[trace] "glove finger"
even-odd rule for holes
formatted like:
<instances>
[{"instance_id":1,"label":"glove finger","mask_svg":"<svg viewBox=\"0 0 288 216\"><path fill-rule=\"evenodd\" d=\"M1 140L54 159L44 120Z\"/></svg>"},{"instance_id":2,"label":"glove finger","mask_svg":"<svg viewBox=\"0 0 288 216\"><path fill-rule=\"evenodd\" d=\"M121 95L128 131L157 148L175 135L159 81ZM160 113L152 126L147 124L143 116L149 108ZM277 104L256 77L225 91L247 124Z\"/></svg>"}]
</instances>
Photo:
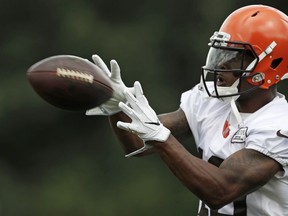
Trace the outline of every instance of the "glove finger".
<instances>
[{"instance_id":1,"label":"glove finger","mask_svg":"<svg viewBox=\"0 0 288 216\"><path fill-rule=\"evenodd\" d=\"M133 87L127 87L127 92L128 90L131 94L135 95L135 88Z\"/></svg>"},{"instance_id":2,"label":"glove finger","mask_svg":"<svg viewBox=\"0 0 288 216\"><path fill-rule=\"evenodd\" d=\"M135 96L129 91L126 89L125 89L123 93L124 93L125 97L130 105L131 105L132 108L134 108L136 104L137 100Z\"/></svg>"},{"instance_id":3,"label":"glove finger","mask_svg":"<svg viewBox=\"0 0 288 216\"><path fill-rule=\"evenodd\" d=\"M139 103L138 99L129 91L126 89L124 91L125 99L126 97L127 101L132 108L134 113L143 113L141 106L141 103ZM134 114L135 116L138 114Z\"/></svg>"},{"instance_id":4,"label":"glove finger","mask_svg":"<svg viewBox=\"0 0 288 216\"><path fill-rule=\"evenodd\" d=\"M143 93L143 90L141 85L139 81L136 81L134 84L135 92L135 96L140 103L148 104L148 101Z\"/></svg>"},{"instance_id":5,"label":"glove finger","mask_svg":"<svg viewBox=\"0 0 288 216\"><path fill-rule=\"evenodd\" d=\"M139 134L137 133L141 133L141 131L139 131L137 126L130 123L118 121L117 123L117 127L124 130L128 131L132 133Z\"/></svg>"},{"instance_id":6,"label":"glove finger","mask_svg":"<svg viewBox=\"0 0 288 216\"><path fill-rule=\"evenodd\" d=\"M112 60L110 61L111 73L111 79L115 81L122 81L121 77L120 68L116 60Z\"/></svg>"},{"instance_id":7,"label":"glove finger","mask_svg":"<svg viewBox=\"0 0 288 216\"><path fill-rule=\"evenodd\" d=\"M132 109L124 103L122 102L120 102L118 106L119 106L120 110L122 111L132 119L136 117L135 116L133 109Z\"/></svg>"},{"instance_id":8,"label":"glove finger","mask_svg":"<svg viewBox=\"0 0 288 216\"><path fill-rule=\"evenodd\" d=\"M111 73L106 65L102 59L98 55L94 54L93 56L92 54L92 58L95 64L102 70L106 73L106 75L110 77L111 75Z\"/></svg>"},{"instance_id":9,"label":"glove finger","mask_svg":"<svg viewBox=\"0 0 288 216\"><path fill-rule=\"evenodd\" d=\"M135 81L134 84L135 91L135 95L136 97L142 95L143 95L143 90L141 85L139 81Z\"/></svg>"},{"instance_id":10,"label":"glove finger","mask_svg":"<svg viewBox=\"0 0 288 216\"><path fill-rule=\"evenodd\" d=\"M125 122L118 121L117 123L117 127L124 130L129 131L130 131L129 127L129 123Z\"/></svg>"}]
</instances>

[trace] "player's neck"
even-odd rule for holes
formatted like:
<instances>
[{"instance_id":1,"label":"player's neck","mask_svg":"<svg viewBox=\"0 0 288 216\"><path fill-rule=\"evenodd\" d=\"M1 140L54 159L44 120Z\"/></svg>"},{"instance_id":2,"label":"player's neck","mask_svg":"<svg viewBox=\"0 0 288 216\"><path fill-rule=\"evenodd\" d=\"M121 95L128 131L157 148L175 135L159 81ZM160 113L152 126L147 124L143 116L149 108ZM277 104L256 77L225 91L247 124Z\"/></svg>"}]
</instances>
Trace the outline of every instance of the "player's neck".
<instances>
[{"instance_id":1,"label":"player's neck","mask_svg":"<svg viewBox=\"0 0 288 216\"><path fill-rule=\"evenodd\" d=\"M239 98L236 102L237 107L239 111L239 112L248 113L253 113L267 104L273 100L276 96L276 91L265 90L259 89L261 90L257 91L250 92L250 95L245 97Z\"/></svg>"}]
</instances>

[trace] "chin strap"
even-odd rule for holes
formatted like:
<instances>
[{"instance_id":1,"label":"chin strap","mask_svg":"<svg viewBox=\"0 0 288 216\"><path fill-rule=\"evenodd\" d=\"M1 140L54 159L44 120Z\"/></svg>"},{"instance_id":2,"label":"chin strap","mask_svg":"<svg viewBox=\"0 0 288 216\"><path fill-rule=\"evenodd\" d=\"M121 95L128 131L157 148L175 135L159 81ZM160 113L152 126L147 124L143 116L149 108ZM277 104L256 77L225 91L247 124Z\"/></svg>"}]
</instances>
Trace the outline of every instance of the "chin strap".
<instances>
[{"instance_id":1,"label":"chin strap","mask_svg":"<svg viewBox=\"0 0 288 216\"><path fill-rule=\"evenodd\" d=\"M240 82L240 81L239 77L232 85L228 87L216 86L216 88L218 95L230 95L237 94L238 92L238 86ZM226 101L237 100L237 98L241 95L237 95L233 96L225 97L220 97L221 100ZM215 94L213 95L216 96L216 92L215 91L211 94Z\"/></svg>"},{"instance_id":2,"label":"chin strap","mask_svg":"<svg viewBox=\"0 0 288 216\"><path fill-rule=\"evenodd\" d=\"M220 98L224 101L230 101L230 103L232 111L236 118L239 126L243 125L243 121L235 102L238 98L241 95L235 95L237 96L225 97ZM233 94L238 92L238 88L239 80L238 78L230 87L217 87L218 94L221 93L221 95ZM274 41L269 45L268 45L266 49L258 56L258 63L263 60L266 56L270 54L277 45L278 44ZM204 75L204 77L200 79L200 86L199 86L201 90L204 89L204 81L206 77L208 72L204 72L203 77ZM252 70L256 63L257 59L254 59L248 66L246 69L247 71ZM281 78L284 79L288 79L288 73ZM245 72L247 73L243 73L243 76L247 76L250 72ZM215 91L214 89L214 93L215 95Z\"/></svg>"},{"instance_id":3,"label":"chin strap","mask_svg":"<svg viewBox=\"0 0 288 216\"><path fill-rule=\"evenodd\" d=\"M240 128L243 123L243 121L239 111L236 105L235 100L233 97L230 102L231 108L234 115L235 116L238 123L238 125Z\"/></svg>"},{"instance_id":4,"label":"chin strap","mask_svg":"<svg viewBox=\"0 0 288 216\"><path fill-rule=\"evenodd\" d=\"M238 98L232 97L230 103L232 111L236 118L239 126L240 126L240 128L243 123L243 121L238 109L236 105L235 100ZM262 61L265 57L271 53L276 46L278 44L274 41L258 56L259 60L258 62ZM254 66L257 60L256 58L255 60L250 63L246 69L247 70L251 70ZM248 74L243 74L246 75ZM288 76L287 77L288 79Z\"/></svg>"}]
</instances>

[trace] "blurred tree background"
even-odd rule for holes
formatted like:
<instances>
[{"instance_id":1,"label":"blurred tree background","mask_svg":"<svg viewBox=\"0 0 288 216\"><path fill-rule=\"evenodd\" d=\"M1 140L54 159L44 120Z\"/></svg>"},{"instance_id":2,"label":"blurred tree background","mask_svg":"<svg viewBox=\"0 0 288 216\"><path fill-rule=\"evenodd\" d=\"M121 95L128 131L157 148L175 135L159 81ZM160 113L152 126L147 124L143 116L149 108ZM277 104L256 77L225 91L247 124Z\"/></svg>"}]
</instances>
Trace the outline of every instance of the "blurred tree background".
<instances>
[{"instance_id":1,"label":"blurred tree background","mask_svg":"<svg viewBox=\"0 0 288 216\"><path fill-rule=\"evenodd\" d=\"M136 79L140 81L152 107L159 113L173 111L178 108L181 93L189 89L199 81L200 67L204 65L208 48L207 44L210 36L218 29L227 15L237 8L248 4L257 3L272 5L287 13L288 9L287 1L209 0L196 1L190 0L146 0L142 1L128 0L31 0L27 1L15 0L1 0L0 15L1 32L0 37L0 105L0 216L52 216L95 216L145 215L154 216L195 215L197 210L197 198L185 188L179 182L157 156L142 158L124 159L124 153L119 144L112 134L106 117L87 117L81 112L70 112L53 107L38 97L27 82L26 71L34 63L49 56L61 54L72 54L90 59L93 53L99 54L108 65L111 59L115 59L119 62L125 83L130 87ZM193 151L193 140L189 140L188 147ZM287 95L287 87L283 86L279 89Z\"/></svg>"}]
</instances>

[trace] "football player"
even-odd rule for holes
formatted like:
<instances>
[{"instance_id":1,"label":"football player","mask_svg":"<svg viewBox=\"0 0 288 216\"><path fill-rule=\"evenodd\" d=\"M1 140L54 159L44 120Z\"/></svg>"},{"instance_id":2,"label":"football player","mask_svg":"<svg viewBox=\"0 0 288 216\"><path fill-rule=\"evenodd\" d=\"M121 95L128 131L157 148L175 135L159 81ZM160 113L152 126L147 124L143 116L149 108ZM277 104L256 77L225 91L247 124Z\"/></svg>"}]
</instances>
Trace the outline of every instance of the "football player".
<instances>
[{"instance_id":1,"label":"football player","mask_svg":"<svg viewBox=\"0 0 288 216\"><path fill-rule=\"evenodd\" d=\"M274 8L263 5L249 5L232 12L226 19L218 31L214 33L210 39L210 46L205 65L202 69L201 80L198 85L182 94L180 108L176 111L157 116L144 95L140 83L136 81L133 88L127 88L122 81L120 75L120 68L115 60L111 61L111 73L98 55L93 56L94 62L110 76L115 91L114 96L111 100L97 108L87 111L87 115L108 115L114 131L123 145L128 157L133 156L142 156L156 152L181 182L200 199L198 215L248 215L253 216L274 215L288 215L288 105L284 95L277 91L277 83L288 78L288 17L282 12ZM188 152L179 141L185 136L193 136L198 150L201 155L201 159Z\"/></svg>"}]
</instances>

